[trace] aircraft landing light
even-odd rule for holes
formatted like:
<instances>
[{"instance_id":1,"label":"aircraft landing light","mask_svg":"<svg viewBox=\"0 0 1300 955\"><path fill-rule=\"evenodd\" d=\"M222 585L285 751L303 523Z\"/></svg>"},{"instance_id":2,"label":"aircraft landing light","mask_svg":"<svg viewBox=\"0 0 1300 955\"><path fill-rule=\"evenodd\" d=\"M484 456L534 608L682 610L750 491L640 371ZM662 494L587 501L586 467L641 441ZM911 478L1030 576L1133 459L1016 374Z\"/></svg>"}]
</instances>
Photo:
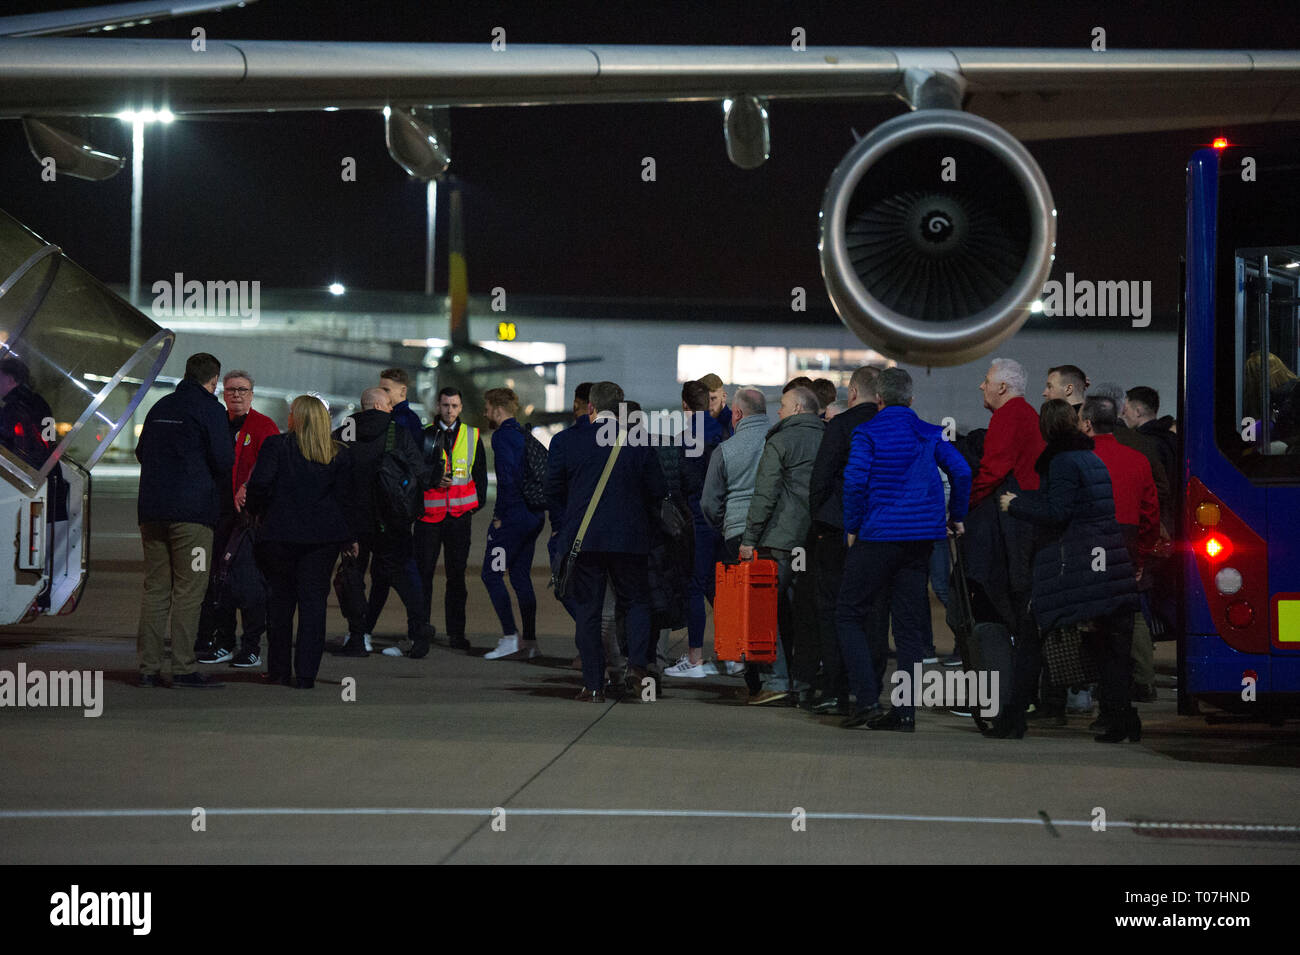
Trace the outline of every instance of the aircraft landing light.
<instances>
[{"instance_id":1,"label":"aircraft landing light","mask_svg":"<svg viewBox=\"0 0 1300 955\"><path fill-rule=\"evenodd\" d=\"M346 290L342 284L335 282L328 287L329 292L333 295L340 296L344 294Z\"/></svg>"}]
</instances>

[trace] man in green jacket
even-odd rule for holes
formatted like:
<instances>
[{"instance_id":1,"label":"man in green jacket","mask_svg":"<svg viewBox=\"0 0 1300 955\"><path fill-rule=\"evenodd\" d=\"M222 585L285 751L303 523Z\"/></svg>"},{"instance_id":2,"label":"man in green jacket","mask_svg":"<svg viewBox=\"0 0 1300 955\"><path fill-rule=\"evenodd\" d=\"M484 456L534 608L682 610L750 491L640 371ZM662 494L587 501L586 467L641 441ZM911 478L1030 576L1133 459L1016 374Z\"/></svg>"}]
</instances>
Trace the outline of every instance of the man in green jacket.
<instances>
[{"instance_id":1,"label":"man in green jacket","mask_svg":"<svg viewBox=\"0 0 1300 955\"><path fill-rule=\"evenodd\" d=\"M809 489L813 468L826 424L818 417L820 403L809 388L796 387L784 393L778 415L780 420L770 431L761 457L740 549L741 560L752 559L756 548L764 548L778 567L778 652L771 676L760 692L750 698L750 704L759 705L781 701L800 688L793 686L789 671L793 641L791 598L794 550L805 545L811 525Z\"/></svg>"}]
</instances>

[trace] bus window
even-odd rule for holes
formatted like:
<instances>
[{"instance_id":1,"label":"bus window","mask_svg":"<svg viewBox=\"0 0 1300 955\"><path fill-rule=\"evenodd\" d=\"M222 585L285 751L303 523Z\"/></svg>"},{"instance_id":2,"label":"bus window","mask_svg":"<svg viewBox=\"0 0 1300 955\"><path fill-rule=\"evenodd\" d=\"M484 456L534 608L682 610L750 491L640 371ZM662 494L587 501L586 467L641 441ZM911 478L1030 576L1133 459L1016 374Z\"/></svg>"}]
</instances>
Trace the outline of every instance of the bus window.
<instances>
[{"instance_id":1,"label":"bus window","mask_svg":"<svg viewBox=\"0 0 1300 955\"><path fill-rule=\"evenodd\" d=\"M1243 471L1256 478L1277 480L1300 479L1300 340L1300 245L1239 249L1235 253L1234 370L1235 434L1229 436L1224 449Z\"/></svg>"}]
</instances>

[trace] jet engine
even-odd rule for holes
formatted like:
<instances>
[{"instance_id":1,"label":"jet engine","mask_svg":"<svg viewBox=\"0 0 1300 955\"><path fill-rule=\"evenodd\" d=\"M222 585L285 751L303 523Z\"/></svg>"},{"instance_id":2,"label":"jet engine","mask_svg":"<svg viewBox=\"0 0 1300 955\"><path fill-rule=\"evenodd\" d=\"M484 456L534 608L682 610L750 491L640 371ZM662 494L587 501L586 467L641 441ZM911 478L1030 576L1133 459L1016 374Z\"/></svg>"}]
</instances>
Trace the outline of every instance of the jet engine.
<instances>
[{"instance_id":1,"label":"jet engine","mask_svg":"<svg viewBox=\"0 0 1300 955\"><path fill-rule=\"evenodd\" d=\"M964 363L989 352L1021 327L1050 270L1055 241L1056 212L1048 185L1038 165L1021 143L992 122L957 110L924 109L886 121L860 140L841 162L829 181L821 213L820 259L829 298L845 324L867 344L900 361L920 365L946 366Z\"/></svg>"}]
</instances>

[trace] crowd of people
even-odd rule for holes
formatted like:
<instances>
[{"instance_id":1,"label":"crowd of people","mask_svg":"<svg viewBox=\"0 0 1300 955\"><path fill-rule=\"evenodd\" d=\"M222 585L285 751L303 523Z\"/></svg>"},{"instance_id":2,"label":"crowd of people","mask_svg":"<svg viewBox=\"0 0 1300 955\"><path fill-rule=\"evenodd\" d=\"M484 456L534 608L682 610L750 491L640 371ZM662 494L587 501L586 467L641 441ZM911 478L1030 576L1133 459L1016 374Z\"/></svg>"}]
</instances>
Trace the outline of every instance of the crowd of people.
<instances>
[{"instance_id":1,"label":"crowd of people","mask_svg":"<svg viewBox=\"0 0 1300 955\"><path fill-rule=\"evenodd\" d=\"M519 399L509 387L484 393L496 490L481 575L502 635L484 659L525 661L537 657L537 594L530 576L537 542L545 530L555 593L572 619L583 702L601 702L611 693L654 699L659 681L743 676L751 705L795 705L841 717L844 727L911 732L916 726L913 699L882 707L891 632L901 673L928 665L970 666L970 624L998 623L1015 643L1009 695L986 733L1020 739L1032 718L1064 724L1068 705L1091 712L1089 688L1066 685L1044 659L1069 646L1091 665L1100 705L1097 740L1138 739L1141 723L1132 702L1155 699L1151 641L1163 631L1161 557L1168 548L1177 442L1154 389L1091 383L1075 365L1050 368L1038 411L1027 401L1028 373L1014 360L997 358L980 384L989 427L954 436L912 411L913 381L905 369L865 366L852 373L844 401L830 380L797 377L785 385L773 423L762 390L741 386L730 397L716 374L682 385L680 414L647 414L613 382L584 383L575 390L572 422L544 447L518 419ZM222 374L216 357L199 353L188 360L184 379L149 412L136 449L141 466L139 516L147 566L139 632L141 684L158 685L169 619L174 687L219 686L199 670L200 663L259 668L262 634L267 635L266 680L311 689L325 649L331 579L349 632L337 652L364 657L391 588L407 611L406 640L381 652L421 659L438 633L431 621L435 568L445 553L444 618L448 645L467 650L465 581L474 515L488 504L487 460L480 431L462 420L464 395L449 386L438 393L437 418L426 428L408 404L406 372L389 368L336 429L322 400L306 394L294 400L285 434L253 407L253 377L241 369ZM759 559L775 566L778 640L772 665L705 659L704 640L717 563ZM929 586L956 622L954 653L941 661L935 647ZM660 670L672 631L686 630L686 652Z\"/></svg>"}]
</instances>

